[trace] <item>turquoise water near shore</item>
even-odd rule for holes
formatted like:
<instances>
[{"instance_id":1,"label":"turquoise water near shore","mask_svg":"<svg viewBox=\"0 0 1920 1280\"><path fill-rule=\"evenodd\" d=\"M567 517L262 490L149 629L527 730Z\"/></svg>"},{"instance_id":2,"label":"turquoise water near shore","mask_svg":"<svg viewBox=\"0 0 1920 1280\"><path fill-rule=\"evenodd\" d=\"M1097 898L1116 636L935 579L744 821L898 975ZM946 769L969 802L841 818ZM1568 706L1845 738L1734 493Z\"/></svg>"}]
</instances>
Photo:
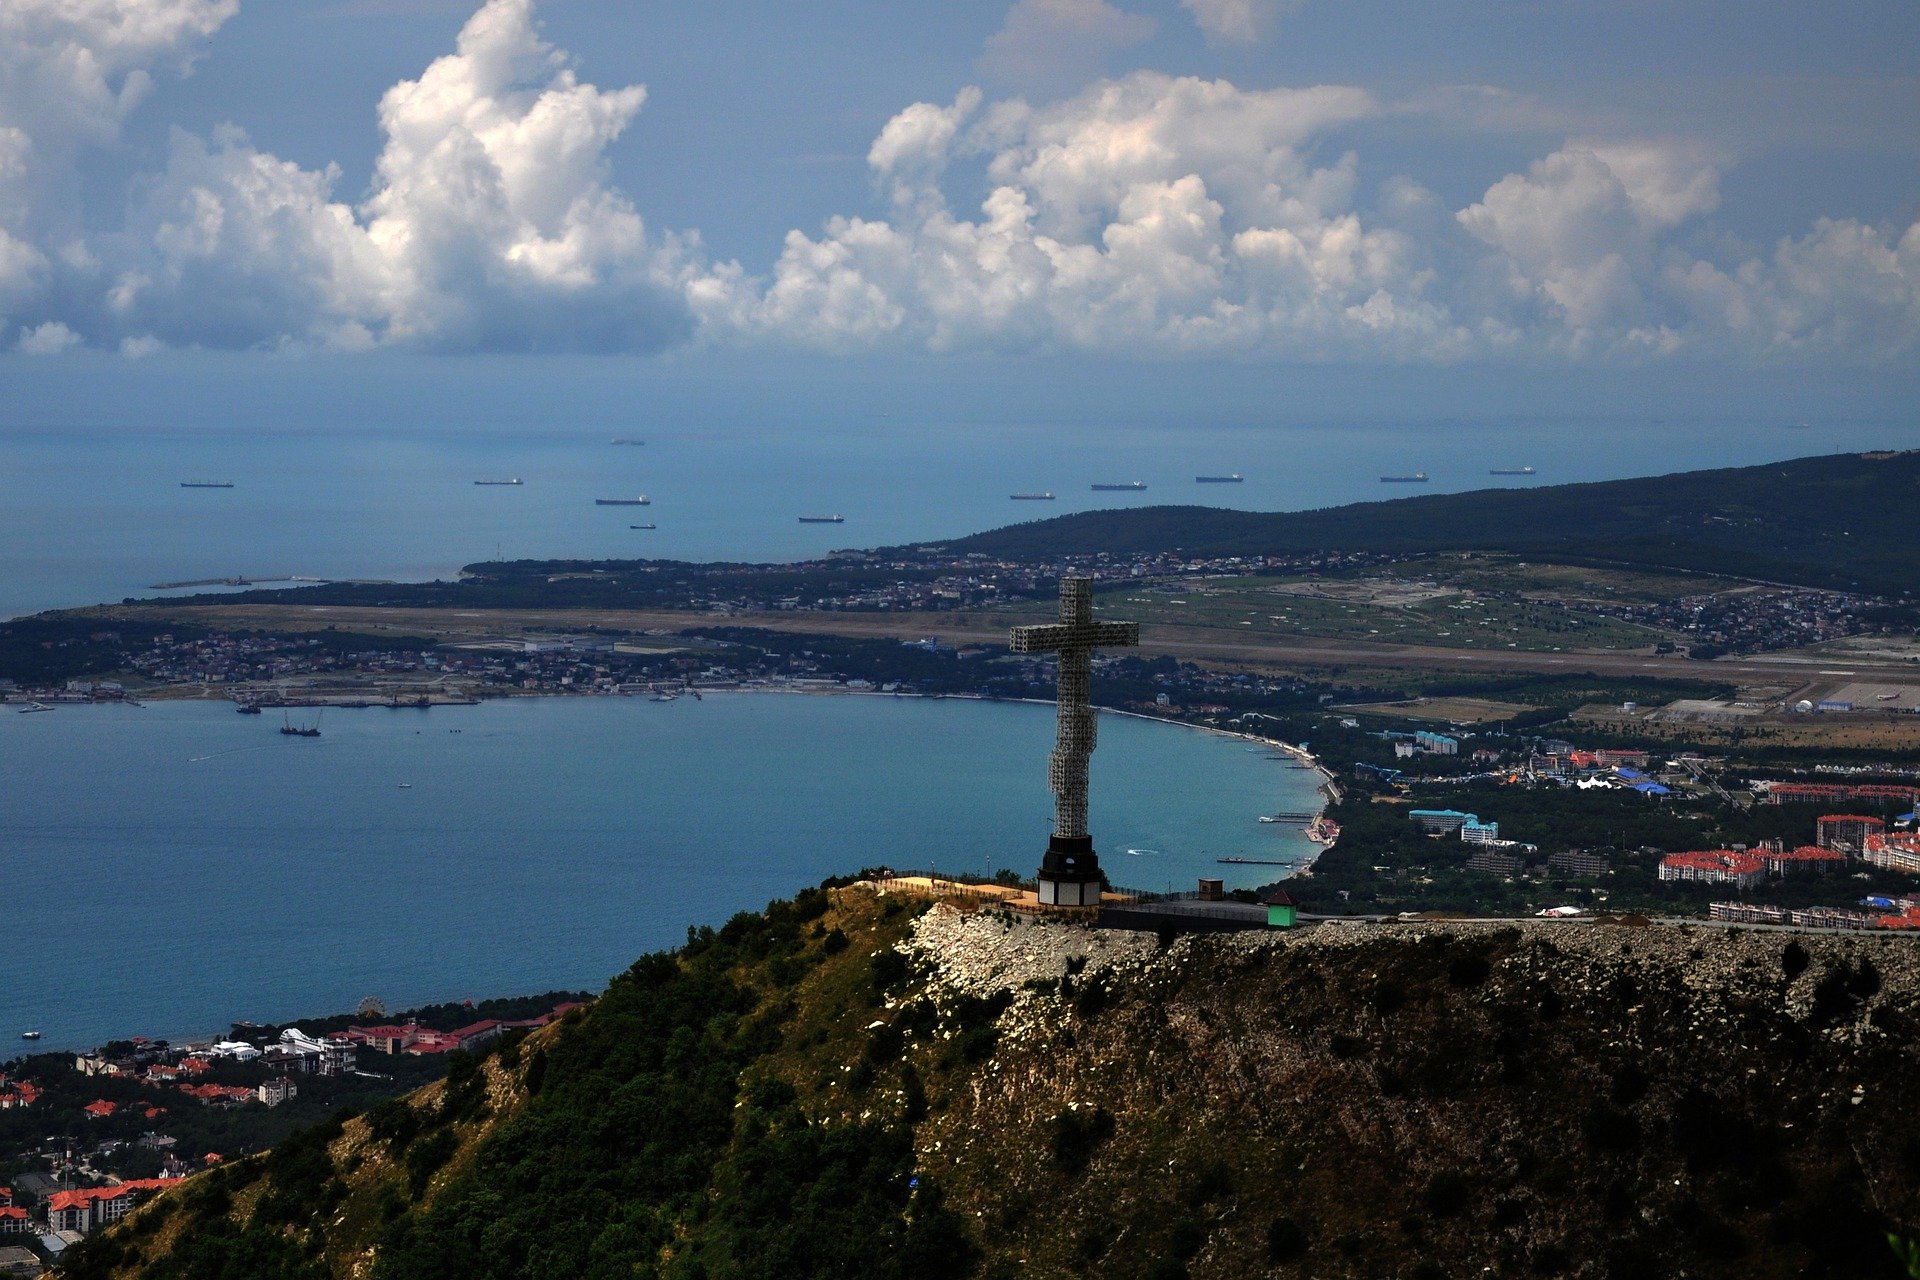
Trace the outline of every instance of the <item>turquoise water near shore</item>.
<instances>
[{"instance_id":1,"label":"turquoise water near shore","mask_svg":"<svg viewBox=\"0 0 1920 1280\"><path fill-rule=\"evenodd\" d=\"M238 717L227 702L155 702L142 707L67 706L49 714L0 713L0 930L7 968L0 990L0 1054L27 1027L44 1031L43 1048L76 1048L119 1035L204 1036L235 1018L272 1020L347 1008L375 993L390 1006L601 984L646 950L676 944L687 930L867 865L977 872L1034 868L1052 822L1044 772L1055 717L1044 705L908 698L719 694L667 703L601 698L520 699L429 711L330 711L318 740L283 738L271 717ZM1309 858L1314 848L1294 825L1257 823L1259 813L1316 808L1317 773L1268 759L1239 739L1129 717L1104 716L1093 768L1093 830L1113 880L1128 887L1189 889L1201 874L1251 886L1279 878L1284 867L1219 865L1219 856Z\"/></svg>"}]
</instances>

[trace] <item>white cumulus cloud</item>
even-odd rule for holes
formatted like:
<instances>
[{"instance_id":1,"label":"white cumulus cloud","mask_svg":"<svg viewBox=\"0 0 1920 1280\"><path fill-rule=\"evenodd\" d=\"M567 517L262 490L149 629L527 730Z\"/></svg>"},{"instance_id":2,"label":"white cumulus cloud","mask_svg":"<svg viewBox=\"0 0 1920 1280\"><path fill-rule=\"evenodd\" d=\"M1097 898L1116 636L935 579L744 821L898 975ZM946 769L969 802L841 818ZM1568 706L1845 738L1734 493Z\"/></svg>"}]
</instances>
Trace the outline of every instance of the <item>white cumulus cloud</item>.
<instances>
[{"instance_id":1,"label":"white cumulus cloud","mask_svg":"<svg viewBox=\"0 0 1920 1280\"><path fill-rule=\"evenodd\" d=\"M1205 35L1212 41L1229 44L1253 44L1267 41L1274 34L1283 15L1299 6L1300 0L1181 0Z\"/></svg>"},{"instance_id":2,"label":"white cumulus cloud","mask_svg":"<svg viewBox=\"0 0 1920 1280\"><path fill-rule=\"evenodd\" d=\"M1307 356L1364 348L1389 352L1460 344L1429 299L1418 245L1392 229L1366 226L1352 208L1357 164L1350 154L1322 163L1308 144L1333 127L1368 117L1378 109L1369 95L1349 87L1248 91L1223 82L1140 71L1045 109L1007 102L986 109L972 90L947 106L916 104L897 115L881 133L868 158L893 208L891 221L836 217L817 238L793 231L763 293L726 319L751 331L834 350L891 342L951 348L1201 351L1287 350ZM941 184L958 153L983 156L992 189L974 217L955 214Z\"/></svg>"},{"instance_id":3,"label":"white cumulus cloud","mask_svg":"<svg viewBox=\"0 0 1920 1280\"><path fill-rule=\"evenodd\" d=\"M617 186L607 155L647 102L644 87L596 87L539 34L532 0L487 0L464 26L452 51L385 93L376 108L385 141L364 197L340 192L337 168L310 169L259 150L238 127L171 135L164 167L137 180L120 216L78 216L77 156L111 144L156 74L185 70L236 0L0 0L0 347L52 355L83 342L135 356L188 347L650 352L688 341L822 350L1047 351L1292 360L1647 359L1688 352L1753 360L1896 362L1920 355L1920 223L1831 218L1761 249L1718 233L1720 160L1687 139L1573 138L1456 209L1411 176L1379 172L1358 154L1368 120L1428 116L1452 129L1510 131L1500 91L1386 106L1357 86L1245 88L1221 79L1137 71L1051 100L991 99L978 89L904 107L877 132L868 154L875 204L784 235L762 272L708 260L696 235L661 234ZM987 54L1006 58L1054 39L1103 58L1144 36L1150 21L1103 0L1018 0ZM1188 0L1215 40L1259 39L1286 6L1249 0Z\"/></svg>"},{"instance_id":4,"label":"white cumulus cloud","mask_svg":"<svg viewBox=\"0 0 1920 1280\"><path fill-rule=\"evenodd\" d=\"M243 347L295 344L355 348L387 343L441 350L649 351L687 338L693 324L686 293L704 280L693 242L651 236L640 215L611 182L604 153L646 101L644 87L603 90L579 80L568 59L538 36L531 0L489 0L460 31L455 51L385 93L378 111L385 138L370 196L357 209L335 198L336 170L311 171L254 149L238 129L221 129L210 141L177 132L167 166L135 205L117 248L122 265L107 295L107 314L119 329L176 345Z\"/></svg>"},{"instance_id":5,"label":"white cumulus cloud","mask_svg":"<svg viewBox=\"0 0 1920 1280\"><path fill-rule=\"evenodd\" d=\"M80 345L82 341L81 337L62 322L50 321L22 332L17 345L20 352L30 355L56 355L64 353Z\"/></svg>"}]
</instances>

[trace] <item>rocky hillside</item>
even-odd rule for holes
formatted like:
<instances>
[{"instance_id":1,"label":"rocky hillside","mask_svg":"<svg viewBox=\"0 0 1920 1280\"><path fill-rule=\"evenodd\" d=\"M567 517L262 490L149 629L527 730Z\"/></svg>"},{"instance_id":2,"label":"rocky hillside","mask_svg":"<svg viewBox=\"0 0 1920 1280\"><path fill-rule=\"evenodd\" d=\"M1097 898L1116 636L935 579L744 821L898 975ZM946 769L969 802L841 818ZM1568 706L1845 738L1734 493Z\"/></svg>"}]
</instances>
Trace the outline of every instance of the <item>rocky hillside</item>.
<instances>
[{"instance_id":1,"label":"rocky hillside","mask_svg":"<svg viewBox=\"0 0 1920 1280\"><path fill-rule=\"evenodd\" d=\"M78 1250L69 1276L248 1277L767 1276L1578 1276L1900 1276L1885 1235L1920 1227L1920 1123L1903 1095L1920 1041L1920 952L1907 940L1613 926L1325 925L1298 933L1156 940L922 902L855 887L810 892L636 964L588 1011L455 1070L447 1083L189 1183Z\"/></svg>"}]
</instances>

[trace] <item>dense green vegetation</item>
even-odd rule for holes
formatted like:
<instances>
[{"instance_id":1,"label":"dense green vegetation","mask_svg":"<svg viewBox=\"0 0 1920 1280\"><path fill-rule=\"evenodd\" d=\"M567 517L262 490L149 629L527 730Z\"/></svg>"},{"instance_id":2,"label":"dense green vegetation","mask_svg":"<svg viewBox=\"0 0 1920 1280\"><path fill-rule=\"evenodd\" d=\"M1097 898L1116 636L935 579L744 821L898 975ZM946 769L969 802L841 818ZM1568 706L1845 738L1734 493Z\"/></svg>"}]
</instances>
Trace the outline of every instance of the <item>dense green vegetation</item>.
<instances>
[{"instance_id":1,"label":"dense green vegetation","mask_svg":"<svg viewBox=\"0 0 1920 1280\"><path fill-rule=\"evenodd\" d=\"M1755 466L1594 483L1412 497L1303 512L1259 513L1179 506L1088 512L1017 525L944 543L948 551L1014 558L1070 554L1183 552L1206 556L1286 554L1318 550L1405 552L1476 549L1505 550L1572 561L1690 570L1900 596L1911 591L1920 573L1920 545L1896 516L1920 497L1920 451L1881 455L1833 455Z\"/></svg>"},{"instance_id":2,"label":"dense green vegetation","mask_svg":"<svg viewBox=\"0 0 1920 1280\"><path fill-rule=\"evenodd\" d=\"M325 1277L813 1277L1112 1276L1114 1280L1294 1276L1867 1276L1899 1274L1885 1233L1911 1229L1920 1132L1897 1100L1920 1022L1905 943L1881 939L1755 936L1690 930L1455 928L1337 930L1248 949L1241 941L1089 939L1065 925L1018 942L1074 948L1021 988L950 988L894 945L916 912L898 897L810 892L636 963L596 1004L548 1031L450 1062L446 1084L304 1132L268 1154L198 1178L73 1251L69 1280L321 1280ZM1019 926L989 910L940 951L976 962ZM1148 959L1145 970L1092 955L1116 945Z\"/></svg>"},{"instance_id":3,"label":"dense green vegetation","mask_svg":"<svg viewBox=\"0 0 1920 1280\"><path fill-rule=\"evenodd\" d=\"M43 687L115 671L122 665L126 652L148 649L157 635L169 634L182 641L206 634L203 629L166 622L116 621L108 624L96 619L45 615L0 621L0 677L26 687Z\"/></svg>"},{"instance_id":4,"label":"dense green vegetation","mask_svg":"<svg viewBox=\"0 0 1920 1280\"><path fill-rule=\"evenodd\" d=\"M446 1084L431 1099L384 1102L346 1131L337 1118L254 1159L202 1176L178 1199L187 1243L154 1262L140 1252L156 1211L143 1212L130 1229L91 1239L64 1270L70 1280L96 1280L132 1266L145 1275L309 1280L341 1240L325 1220L361 1171L389 1167L367 1194L379 1207L373 1224L348 1217L378 1250L374 1280L475 1280L540 1275L798 1278L854 1275L952 1280L973 1272L980 1252L965 1222L945 1206L940 1188L916 1177L912 1130L926 1105L888 1105L875 1080L897 1069L879 1054L864 1060L872 1105L861 1118L832 1123L802 1103L801 1086L780 1071L777 1057L797 1031L793 989L823 964L835 966L858 996L833 1014L857 1016L908 974L895 952L851 953L845 931L822 926L830 896L813 889L758 914L745 912L720 929L695 929L681 951L644 956L593 1004L565 1018L561 1035L505 1041L483 1058L451 1054ZM896 905L881 936L868 932L868 944L899 936L911 914ZM521 1104L502 1120L495 1114L506 1081ZM345 1131L359 1144L344 1162L328 1152Z\"/></svg>"}]
</instances>

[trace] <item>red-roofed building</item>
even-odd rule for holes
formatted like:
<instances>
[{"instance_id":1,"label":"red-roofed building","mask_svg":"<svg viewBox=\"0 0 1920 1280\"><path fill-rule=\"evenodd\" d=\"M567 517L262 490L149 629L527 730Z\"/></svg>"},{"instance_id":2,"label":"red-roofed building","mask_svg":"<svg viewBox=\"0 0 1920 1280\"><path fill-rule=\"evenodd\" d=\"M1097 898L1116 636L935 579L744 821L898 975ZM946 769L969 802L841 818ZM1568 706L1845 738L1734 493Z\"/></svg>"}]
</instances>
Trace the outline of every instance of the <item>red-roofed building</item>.
<instances>
[{"instance_id":1,"label":"red-roofed building","mask_svg":"<svg viewBox=\"0 0 1920 1280\"><path fill-rule=\"evenodd\" d=\"M414 1022L401 1026L386 1025L365 1027L349 1026L347 1033L349 1038L379 1052L390 1054L399 1053L415 1042L424 1031Z\"/></svg>"},{"instance_id":2,"label":"red-roofed building","mask_svg":"<svg viewBox=\"0 0 1920 1280\"><path fill-rule=\"evenodd\" d=\"M38 1099L40 1091L36 1085L26 1081L18 1081L10 1089L0 1093L0 1109L30 1108Z\"/></svg>"},{"instance_id":3,"label":"red-roofed building","mask_svg":"<svg viewBox=\"0 0 1920 1280\"><path fill-rule=\"evenodd\" d=\"M33 1228L29 1213L24 1209L8 1205L0 1208L0 1235L30 1234Z\"/></svg>"},{"instance_id":4,"label":"red-roofed building","mask_svg":"<svg viewBox=\"0 0 1920 1280\"><path fill-rule=\"evenodd\" d=\"M1657 877L1662 881L1697 882L1734 885L1741 888L1750 888L1762 882L1767 874L1767 863L1758 855L1742 851L1717 850L1677 853L1662 859Z\"/></svg>"},{"instance_id":5,"label":"red-roofed building","mask_svg":"<svg viewBox=\"0 0 1920 1280\"><path fill-rule=\"evenodd\" d=\"M1802 846L1788 851L1768 851L1763 856L1769 874L1781 876L1792 874L1823 873L1844 868L1847 855L1840 850L1816 846Z\"/></svg>"},{"instance_id":6,"label":"red-roofed building","mask_svg":"<svg viewBox=\"0 0 1920 1280\"><path fill-rule=\"evenodd\" d=\"M82 1109L89 1119L97 1120L111 1117L118 1109L118 1104L102 1099L89 1104Z\"/></svg>"},{"instance_id":7,"label":"red-roofed building","mask_svg":"<svg viewBox=\"0 0 1920 1280\"><path fill-rule=\"evenodd\" d=\"M52 1231L72 1231L82 1234L117 1221L126 1215L145 1194L168 1187L173 1183L165 1179L128 1180L115 1186L56 1191L47 1202L47 1221Z\"/></svg>"},{"instance_id":8,"label":"red-roofed building","mask_svg":"<svg viewBox=\"0 0 1920 1280\"><path fill-rule=\"evenodd\" d=\"M255 1090L239 1086L226 1086L215 1084L177 1086L180 1091L206 1105L235 1106L259 1100Z\"/></svg>"},{"instance_id":9,"label":"red-roofed building","mask_svg":"<svg viewBox=\"0 0 1920 1280\"><path fill-rule=\"evenodd\" d=\"M1865 839L1862 857L1865 862L1888 870L1910 874L1920 874L1920 834L1900 832L1891 834L1870 835Z\"/></svg>"},{"instance_id":10,"label":"red-roofed building","mask_svg":"<svg viewBox=\"0 0 1920 1280\"><path fill-rule=\"evenodd\" d=\"M211 1064L204 1059L193 1056L189 1056L180 1060L176 1069L182 1074L188 1076L195 1076L203 1074L211 1070Z\"/></svg>"}]
</instances>

